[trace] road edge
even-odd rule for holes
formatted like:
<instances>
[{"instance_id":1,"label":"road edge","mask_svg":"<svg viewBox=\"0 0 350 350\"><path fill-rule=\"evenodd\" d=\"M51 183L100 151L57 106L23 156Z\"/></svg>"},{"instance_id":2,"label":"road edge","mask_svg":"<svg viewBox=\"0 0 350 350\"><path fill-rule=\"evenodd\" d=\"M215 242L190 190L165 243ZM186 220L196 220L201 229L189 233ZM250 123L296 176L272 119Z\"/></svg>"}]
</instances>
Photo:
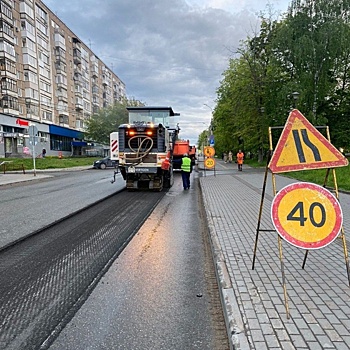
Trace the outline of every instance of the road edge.
<instances>
[{"instance_id":1,"label":"road edge","mask_svg":"<svg viewBox=\"0 0 350 350\"><path fill-rule=\"evenodd\" d=\"M213 222L210 212L210 208L207 207L203 193L201 181L199 181L201 194L203 199L203 204L205 211L209 237L215 269L215 272L219 288L222 307L225 320L227 333L231 350L250 350L248 339L245 332L244 323L239 308L228 271L225 259Z\"/></svg>"}]
</instances>

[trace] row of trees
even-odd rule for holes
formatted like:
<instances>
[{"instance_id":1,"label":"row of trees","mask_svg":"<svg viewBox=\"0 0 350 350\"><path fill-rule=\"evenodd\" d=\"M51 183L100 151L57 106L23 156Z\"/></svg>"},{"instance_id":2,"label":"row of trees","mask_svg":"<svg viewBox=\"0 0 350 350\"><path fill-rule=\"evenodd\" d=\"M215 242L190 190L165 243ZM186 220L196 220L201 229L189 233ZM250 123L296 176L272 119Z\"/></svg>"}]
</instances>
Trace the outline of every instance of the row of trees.
<instances>
[{"instance_id":1,"label":"row of trees","mask_svg":"<svg viewBox=\"0 0 350 350\"><path fill-rule=\"evenodd\" d=\"M314 125L329 125L332 144L349 150L350 144L350 90L350 0L293 0L287 12L282 20L274 20L270 17L262 16L260 32L256 36L246 39L242 44L235 58L230 59L227 70L223 74L223 78L217 91L217 99L212 122L215 138L215 147L218 153L229 150L236 150L243 147L247 151L262 155L269 149L268 134L268 126L283 126L292 108L298 108L305 117ZM207 130L200 135L198 142L200 147L207 141Z\"/></svg>"}]
</instances>

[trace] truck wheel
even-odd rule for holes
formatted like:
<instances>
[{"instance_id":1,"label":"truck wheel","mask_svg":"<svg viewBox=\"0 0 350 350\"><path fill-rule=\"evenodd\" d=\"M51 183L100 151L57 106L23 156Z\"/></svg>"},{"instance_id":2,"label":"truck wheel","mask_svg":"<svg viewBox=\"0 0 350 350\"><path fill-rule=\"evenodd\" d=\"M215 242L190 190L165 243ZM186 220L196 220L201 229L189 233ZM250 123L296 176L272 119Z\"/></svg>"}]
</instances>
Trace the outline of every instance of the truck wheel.
<instances>
[{"instance_id":1,"label":"truck wheel","mask_svg":"<svg viewBox=\"0 0 350 350\"><path fill-rule=\"evenodd\" d=\"M174 182L173 173L172 168L171 171L170 171L165 174L164 175L164 188L171 188Z\"/></svg>"}]
</instances>

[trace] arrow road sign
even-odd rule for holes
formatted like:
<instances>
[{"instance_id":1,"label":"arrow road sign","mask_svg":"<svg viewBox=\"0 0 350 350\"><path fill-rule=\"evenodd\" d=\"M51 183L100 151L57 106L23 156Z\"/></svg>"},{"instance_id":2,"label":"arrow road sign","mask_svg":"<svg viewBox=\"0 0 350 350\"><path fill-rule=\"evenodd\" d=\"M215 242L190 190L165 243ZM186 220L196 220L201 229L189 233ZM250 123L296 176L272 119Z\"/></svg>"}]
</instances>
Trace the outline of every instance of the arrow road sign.
<instances>
[{"instance_id":1,"label":"arrow road sign","mask_svg":"<svg viewBox=\"0 0 350 350\"><path fill-rule=\"evenodd\" d=\"M298 110L294 109L289 116L268 166L273 173L277 173L301 170L340 167L348 165L348 161L341 152L340 152L312 125Z\"/></svg>"}]
</instances>

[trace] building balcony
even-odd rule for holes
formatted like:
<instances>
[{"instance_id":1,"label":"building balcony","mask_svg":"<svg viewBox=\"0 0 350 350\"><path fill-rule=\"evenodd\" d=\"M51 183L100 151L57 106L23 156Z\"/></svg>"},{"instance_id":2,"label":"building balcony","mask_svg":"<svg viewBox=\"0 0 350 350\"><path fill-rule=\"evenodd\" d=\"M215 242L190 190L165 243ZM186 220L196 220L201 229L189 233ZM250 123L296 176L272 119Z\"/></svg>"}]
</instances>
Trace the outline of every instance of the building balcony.
<instances>
[{"instance_id":1,"label":"building balcony","mask_svg":"<svg viewBox=\"0 0 350 350\"><path fill-rule=\"evenodd\" d=\"M3 19L8 22L11 23L13 22L13 18L12 17L8 17L6 12L2 12L1 10L0 15L0 19L3 20ZM11 7L13 8L13 3Z\"/></svg>"},{"instance_id":2,"label":"building balcony","mask_svg":"<svg viewBox=\"0 0 350 350\"><path fill-rule=\"evenodd\" d=\"M75 83L75 84L79 84L81 87L83 82L82 75L80 73L76 72L77 73L74 73L73 79Z\"/></svg>"},{"instance_id":3,"label":"building balcony","mask_svg":"<svg viewBox=\"0 0 350 350\"><path fill-rule=\"evenodd\" d=\"M81 90L75 90L75 97L79 98L83 98L83 94Z\"/></svg>"},{"instance_id":4,"label":"building balcony","mask_svg":"<svg viewBox=\"0 0 350 350\"><path fill-rule=\"evenodd\" d=\"M79 102L76 102L75 104L75 108L78 112L79 111L83 110L83 104Z\"/></svg>"},{"instance_id":5,"label":"building balcony","mask_svg":"<svg viewBox=\"0 0 350 350\"><path fill-rule=\"evenodd\" d=\"M77 49L73 49L73 59L75 64L81 64L81 52Z\"/></svg>"},{"instance_id":6,"label":"building balcony","mask_svg":"<svg viewBox=\"0 0 350 350\"><path fill-rule=\"evenodd\" d=\"M97 114L98 113L100 109L99 106L93 106L92 110L92 114Z\"/></svg>"},{"instance_id":7,"label":"building balcony","mask_svg":"<svg viewBox=\"0 0 350 350\"><path fill-rule=\"evenodd\" d=\"M68 102L68 97L63 94L59 94L57 97L59 102L69 103Z\"/></svg>"},{"instance_id":8,"label":"building balcony","mask_svg":"<svg viewBox=\"0 0 350 350\"><path fill-rule=\"evenodd\" d=\"M66 74L66 64L64 62L60 61L56 61L55 65L56 71L56 73L61 74Z\"/></svg>"},{"instance_id":9,"label":"building balcony","mask_svg":"<svg viewBox=\"0 0 350 350\"><path fill-rule=\"evenodd\" d=\"M0 58L2 58L7 59L12 61L16 61L16 60L15 56L12 55L5 51L0 51Z\"/></svg>"},{"instance_id":10,"label":"building balcony","mask_svg":"<svg viewBox=\"0 0 350 350\"><path fill-rule=\"evenodd\" d=\"M59 82L61 83L57 83L57 89L62 89L67 90L67 85L65 83Z\"/></svg>"},{"instance_id":11,"label":"building balcony","mask_svg":"<svg viewBox=\"0 0 350 350\"><path fill-rule=\"evenodd\" d=\"M73 44L73 48L77 48L76 47L80 48L81 46L81 42L77 37L73 37L72 40Z\"/></svg>"},{"instance_id":12,"label":"building balcony","mask_svg":"<svg viewBox=\"0 0 350 350\"><path fill-rule=\"evenodd\" d=\"M6 41L12 43L10 44L14 44L14 34L12 30L12 34L9 34L2 31L0 31L0 39L5 39Z\"/></svg>"},{"instance_id":13,"label":"building balcony","mask_svg":"<svg viewBox=\"0 0 350 350\"><path fill-rule=\"evenodd\" d=\"M35 42L36 40L34 35L27 30L26 29L22 29L24 30L21 30L21 37L24 38L28 38L33 41Z\"/></svg>"},{"instance_id":14,"label":"building balcony","mask_svg":"<svg viewBox=\"0 0 350 350\"><path fill-rule=\"evenodd\" d=\"M55 41L55 47L59 47L63 49L64 50L66 50L66 48L65 44L60 41L56 40L58 41Z\"/></svg>"},{"instance_id":15,"label":"building balcony","mask_svg":"<svg viewBox=\"0 0 350 350\"><path fill-rule=\"evenodd\" d=\"M61 63L65 65L66 65L66 59L65 55L61 54L63 53L58 53L56 52L55 58L55 62L59 64L61 64Z\"/></svg>"},{"instance_id":16,"label":"building balcony","mask_svg":"<svg viewBox=\"0 0 350 350\"><path fill-rule=\"evenodd\" d=\"M0 105L0 110L2 113L15 116L19 116L19 110L13 108L9 106L7 106L1 107Z\"/></svg>"},{"instance_id":17,"label":"building balcony","mask_svg":"<svg viewBox=\"0 0 350 350\"><path fill-rule=\"evenodd\" d=\"M90 72L92 77L98 77L99 73L98 71L98 67L94 66L91 66L91 68Z\"/></svg>"},{"instance_id":18,"label":"building balcony","mask_svg":"<svg viewBox=\"0 0 350 350\"><path fill-rule=\"evenodd\" d=\"M67 109L62 108L58 107L58 115L60 116L64 116L69 117L69 113Z\"/></svg>"}]
</instances>

